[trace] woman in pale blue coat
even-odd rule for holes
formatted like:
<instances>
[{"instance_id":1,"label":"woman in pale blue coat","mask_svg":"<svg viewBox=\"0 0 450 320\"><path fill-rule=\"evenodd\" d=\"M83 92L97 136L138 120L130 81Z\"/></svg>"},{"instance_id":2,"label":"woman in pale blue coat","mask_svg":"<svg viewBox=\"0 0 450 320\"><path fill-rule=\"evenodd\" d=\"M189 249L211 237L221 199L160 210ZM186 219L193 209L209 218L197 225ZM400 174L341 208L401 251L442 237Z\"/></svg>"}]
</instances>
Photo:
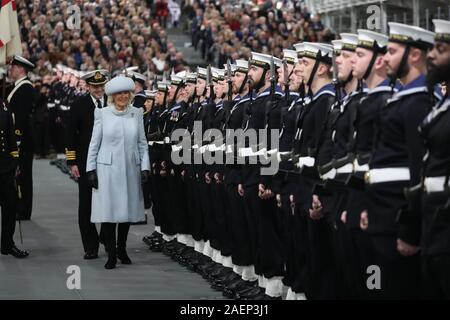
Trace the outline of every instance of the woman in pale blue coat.
<instances>
[{"instance_id":1,"label":"woman in pale blue coat","mask_svg":"<svg viewBox=\"0 0 450 320\"><path fill-rule=\"evenodd\" d=\"M108 106L104 108L95 110L95 117L93 130L87 158L87 177L90 184L93 188L91 223L102 223L105 239L105 245L108 252L108 260L105 266L106 270L116 267L117 257L124 264L132 264L126 252L126 242L130 223L144 220L144 202L142 190L142 185L148 178L149 166L148 148L143 125L143 110L133 107L130 103L133 97L134 87L134 82L128 77L119 76L109 81L105 87L105 91L108 96ZM118 229L116 242L116 226Z\"/></svg>"}]
</instances>

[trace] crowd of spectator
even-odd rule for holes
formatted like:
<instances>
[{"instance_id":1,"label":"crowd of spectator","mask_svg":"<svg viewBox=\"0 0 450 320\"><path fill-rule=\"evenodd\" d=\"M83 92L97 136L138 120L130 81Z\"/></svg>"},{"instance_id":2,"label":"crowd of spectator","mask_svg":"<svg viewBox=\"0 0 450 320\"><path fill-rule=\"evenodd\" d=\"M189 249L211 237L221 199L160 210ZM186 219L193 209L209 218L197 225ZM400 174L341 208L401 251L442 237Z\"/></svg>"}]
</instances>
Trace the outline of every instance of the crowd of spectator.
<instances>
[{"instance_id":1,"label":"crowd of spectator","mask_svg":"<svg viewBox=\"0 0 450 320\"><path fill-rule=\"evenodd\" d=\"M213 1L205 1L195 0L193 1L186 1L184 11L188 14L190 23L189 27L193 46L201 52L202 58L213 65L222 66L228 59L249 58L251 51L270 54L280 57L284 48L292 48L293 44L301 41L320 42L329 42L335 38L332 31L324 26L319 15L313 16L304 5L302 1L285 0L281 1L256 0L248 1L227 1L223 0Z\"/></svg>"},{"instance_id":2,"label":"crowd of spectator","mask_svg":"<svg viewBox=\"0 0 450 320\"><path fill-rule=\"evenodd\" d=\"M187 65L181 52L178 52L168 37L165 27L168 23L166 19L178 4L173 1L160 0L154 1L131 0L113 1L105 0L85 1L75 0L71 1L53 0L47 1L36 0L17 2L19 22L23 46L23 55L38 65L35 72L42 76L46 74L58 63L65 65L75 70L88 71L100 68L115 71L121 70L130 66L138 66L140 71L149 74L160 74L173 68L176 72L184 69ZM172 24L176 25L177 20L172 19Z\"/></svg>"}]
</instances>

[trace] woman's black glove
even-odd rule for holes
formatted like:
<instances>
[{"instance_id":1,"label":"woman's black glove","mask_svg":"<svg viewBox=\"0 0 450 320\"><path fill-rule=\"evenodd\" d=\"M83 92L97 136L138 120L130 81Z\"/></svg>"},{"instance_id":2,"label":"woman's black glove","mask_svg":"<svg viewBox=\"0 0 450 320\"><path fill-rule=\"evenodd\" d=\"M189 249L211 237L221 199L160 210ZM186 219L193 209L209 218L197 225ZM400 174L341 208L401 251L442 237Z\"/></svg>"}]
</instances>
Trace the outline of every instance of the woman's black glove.
<instances>
[{"instance_id":1,"label":"woman's black glove","mask_svg":"<svg viewBox=\"0 0 450 320\"><path fill-rule=\"evenodd\" d=\"M149 181L149 177L150 173L148 170L145 170L141 171L141 184L145 184Z\"/></svg>"},{"instance_id":2,"label":"woman's black glove","mask_svg":"<svg viewBox=\"0 0 450 320\"><path fill-rule=\"evenodd\" d=\"M94 170L86 173L88 185L95 189L98 189L98 179L97 175L96 170Z\"/></svg>"}]
</instances>

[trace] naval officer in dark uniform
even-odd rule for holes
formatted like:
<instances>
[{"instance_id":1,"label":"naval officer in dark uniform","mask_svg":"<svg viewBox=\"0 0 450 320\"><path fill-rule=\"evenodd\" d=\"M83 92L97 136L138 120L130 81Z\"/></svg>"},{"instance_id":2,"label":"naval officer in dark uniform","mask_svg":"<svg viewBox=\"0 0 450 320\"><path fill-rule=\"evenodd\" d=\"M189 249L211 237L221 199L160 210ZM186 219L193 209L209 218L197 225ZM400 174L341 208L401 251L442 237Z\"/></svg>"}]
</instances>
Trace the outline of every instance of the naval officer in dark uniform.
<instances>
[{"instance_id":1,"label":"naval officer in dark uniform","mask_svg":"<svg viewBox=\"0 0 450 320\"><path fill-rule=\"evenodd\" d=\"M17 194L15 184L15 177L17 170L19 154L16 141L15 132L12 114L0 99L0 191L1 217L1 254L6 256L10 254L17 258L24 258L28 256L28 253L17 248L14 243L13 238L15 227L15 220L17 201Z\"/></svg>"},{"instance_id":2,"label":"naval officer in dark uniform","mask_svg":"<svg viewBox=\"0 0 450 320\"><path fill-rule=\"evenodd\" d=\"M82 76L89 88L89 94L85 95L77 100L70 108L70 117L66 140L66 159L72 176L78 181L79 193L79 206L78 210L79 222L79 226L85 253L84 259L94 259L98 257L99 237L94 223L91 223L91 207L92 189L89 185L86 178L86 164L88 149L91 138L94 120L94 109L106 107L106 97L104 93L104 85L108 79L108 72L105 70L97 70Z\"/></svg>"},{"instance_id":3,"label":"naval officer in dark uniform","mask_svg":"<svg viewBox=\"0 0 450 320\"><path fill-rule=\"evenodd\" d=\"M27 74L29 70L33 69L35 65L23 57L15 55L12 60L9 71L10 77L15 82L14 87L7 98L7 102L15 120L15 133L20 156L19 161L20 172L17 179L20 195L17 210L17 215L20 220L30 220L32 211L33 188L32 173L33 151L32 124L31 118L34 106L35 96L35 90Z\"/></svg>"}]
</instances>

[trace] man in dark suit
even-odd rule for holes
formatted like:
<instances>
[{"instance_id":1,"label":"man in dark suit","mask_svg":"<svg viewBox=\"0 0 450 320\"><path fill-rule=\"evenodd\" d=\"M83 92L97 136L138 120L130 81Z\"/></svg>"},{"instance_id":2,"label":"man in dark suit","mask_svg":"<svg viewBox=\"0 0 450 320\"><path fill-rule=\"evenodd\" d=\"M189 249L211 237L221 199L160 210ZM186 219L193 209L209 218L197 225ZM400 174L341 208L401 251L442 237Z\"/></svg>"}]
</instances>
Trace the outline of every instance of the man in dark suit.
<instances>
[{"instance_id":1,"label":"man in dark suit","mask_svg":"<svg viewBox=\"0 0 450 320\"><path fill-rule=\"evenodd\" d=\"M30 220L32 211L33 186L32 175L33 149L32 124L31 118L35 99L35 90L31 82L27 76L27 72L35 67L35 65L23 57L15 55L11 62L9 72L10 78L15 82L14 87L7 98L11 111L15 120L15 133L20 155L19 160L19 164L20 172L17 178L17 182L21 196L19 199L17 210L17 215L20 220Z\"/></svg>"},{"instance_id":2,"label":"man in dark suit","mask_svg":"<svg viewBox=\"0 0 450 320\"><path fill-rule=\"evenodd\" d=\"M14 243L13 238L15 230L15 219L17 200L17 195L15 185L15 176L19 154L16 141L15 132L12 114L0 99L0 199L2 219L1 224L1 254L6 255L10 254L17 258L24 258L28 256L28 253L17 248Z\"/></svg>"},{"instance_id":3,"label":"man in dark suit","mask_svg":"<svg viewBox=\"0 0 450 320\"><path fill-rule=\"evenodd\" d=\"M86 164L89 145L91 138L94 120L94 112L95 108L101 108L106 106L106 97L104 93L104 85L108 79L108 72L105 70L97 70L84 75L82 79L86 81L89 89L89 93L76 100L70 109L70 117L66 140L66 159L72 176L78 181L79 191L79 206L78 210L79 220L79 226L85 253L84 259L94 259L98 257L99 237L95 224L91 222L91 207L92 189L89 185L86 178Z\"/></svg>"}]
</instances>

